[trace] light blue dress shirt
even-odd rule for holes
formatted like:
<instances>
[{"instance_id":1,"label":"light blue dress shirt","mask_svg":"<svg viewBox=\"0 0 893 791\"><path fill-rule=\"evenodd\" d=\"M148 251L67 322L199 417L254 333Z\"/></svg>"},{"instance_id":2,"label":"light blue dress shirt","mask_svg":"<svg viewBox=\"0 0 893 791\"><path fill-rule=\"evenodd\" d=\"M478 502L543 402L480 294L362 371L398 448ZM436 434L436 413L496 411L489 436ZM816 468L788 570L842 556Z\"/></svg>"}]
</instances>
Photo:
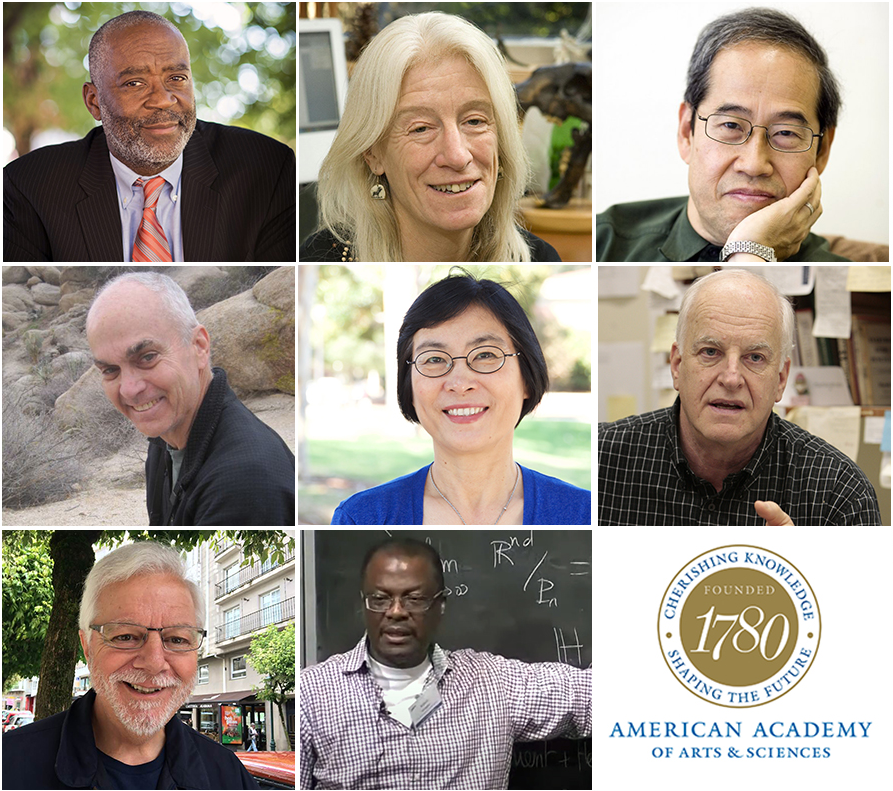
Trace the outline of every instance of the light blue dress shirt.
<instances>
[{"instance_id":1,"label":"light blue dress shirt","mask_svg":"<svg viewBox=\"0 0 893 791\"><path fill-rule=\"evenodd\" d=\"M123 262L131 262L133 247L143 214L145 195L142 187L133 184L139 177L146 181L156 176L140 176L110 153L110 158L115 177L122 231ZM183 262L183 251L181 227L181 189L183 158L182 154L166 169L155 175L165 178L156 207L156 216L166 236L172 256L173 262Z\"/></svg>"}]
</instances>

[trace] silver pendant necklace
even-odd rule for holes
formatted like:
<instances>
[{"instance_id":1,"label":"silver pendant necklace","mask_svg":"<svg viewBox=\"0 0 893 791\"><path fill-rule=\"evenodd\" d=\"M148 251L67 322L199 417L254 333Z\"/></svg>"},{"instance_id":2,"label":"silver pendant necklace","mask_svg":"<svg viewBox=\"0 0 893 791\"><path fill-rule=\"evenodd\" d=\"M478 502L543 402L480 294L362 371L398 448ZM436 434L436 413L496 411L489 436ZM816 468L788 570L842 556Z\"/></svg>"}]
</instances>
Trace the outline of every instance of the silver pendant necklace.
<instances>
[{"instance_id":1,"label":"silver pendant necklace","mask_svg":"<svg viewBox=\"0 0 893 791\"><path fill-rule=\"evenodd\" d=\"M433 472L433 463L430 468L431 479L435 489L461 520L463 525L467 524L456 507L450 502L437 486ZM493 524L497 524L509 506L512 500L518 484L520 476L520 467L516 462L517 471L516 476L516 480L511 493L509 497L496 520Z\"/></svg>"}]
</instances>

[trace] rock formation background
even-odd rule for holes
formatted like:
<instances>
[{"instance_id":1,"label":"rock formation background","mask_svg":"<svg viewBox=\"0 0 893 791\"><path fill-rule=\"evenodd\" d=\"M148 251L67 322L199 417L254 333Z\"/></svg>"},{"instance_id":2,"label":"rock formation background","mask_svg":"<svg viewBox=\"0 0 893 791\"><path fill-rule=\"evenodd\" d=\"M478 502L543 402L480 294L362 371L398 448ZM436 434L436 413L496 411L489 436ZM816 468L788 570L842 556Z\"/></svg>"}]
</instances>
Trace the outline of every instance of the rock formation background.
<instances>
[{"instance_id":1,"label":"rock formation background","mask_svg":"<svg viewBox=\"0 0 893 791\"><path fill-rule=\"evenodd\" d=\"M210 336L213 365L225 369L234 391L259 418L273 427L294 450L295 274L293 267L99 267L3 266L3 444L3 525L147 525L143 471L147 439L105 399L84 332L86 315L97 288L123 271L160 270L181 284Z\"/></svg>"}]
</instances>

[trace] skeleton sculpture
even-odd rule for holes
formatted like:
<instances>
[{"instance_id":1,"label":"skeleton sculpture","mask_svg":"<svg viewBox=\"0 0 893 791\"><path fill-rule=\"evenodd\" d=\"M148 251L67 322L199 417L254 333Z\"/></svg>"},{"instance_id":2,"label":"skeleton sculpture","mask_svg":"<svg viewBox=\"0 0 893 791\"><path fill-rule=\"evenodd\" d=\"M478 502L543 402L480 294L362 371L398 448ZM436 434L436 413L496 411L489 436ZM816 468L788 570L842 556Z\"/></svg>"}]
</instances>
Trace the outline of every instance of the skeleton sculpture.
<instances>
[{"instance_id":1,"label":"skeleton sculpture","mask_svg":"<svg viewBox=\"0 0 893 791\"><path fill-rule=\"evenodd\" d=\"M592 63L579 62L547 66L536 69L528 80L515 87L522 110L526 112L530 107L536 106L550 122L560 124L570 116L576 116L586 123L585 129L576 129L572 131L573 144L566 170L557 185L542 198L542 206L549 208L560 208L566 205L583 174L592 148L591 120L592 116Z\"/></svg>"}]
</instances>

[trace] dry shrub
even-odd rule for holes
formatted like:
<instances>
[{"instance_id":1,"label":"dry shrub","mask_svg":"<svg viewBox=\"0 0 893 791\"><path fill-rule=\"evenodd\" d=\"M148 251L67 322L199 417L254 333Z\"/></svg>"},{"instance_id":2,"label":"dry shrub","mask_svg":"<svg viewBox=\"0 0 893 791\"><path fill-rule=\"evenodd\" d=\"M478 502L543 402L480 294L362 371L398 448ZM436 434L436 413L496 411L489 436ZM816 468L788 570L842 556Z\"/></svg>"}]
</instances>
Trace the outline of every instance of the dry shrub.
<instances>
[{"instance_id":1,"label":"dry shrub","mask_svg":"<svg viewBox=\"0 0 893 791\"><path fill-rule=\"evenodd\" d=\"M4 397L3 403L2 439L3 507L24 508L65 499L84 478L85 447L78 437L61 431L49 413L38 414L32 410L25 412L23 399Z\"/></svg>"}]
</instances>

